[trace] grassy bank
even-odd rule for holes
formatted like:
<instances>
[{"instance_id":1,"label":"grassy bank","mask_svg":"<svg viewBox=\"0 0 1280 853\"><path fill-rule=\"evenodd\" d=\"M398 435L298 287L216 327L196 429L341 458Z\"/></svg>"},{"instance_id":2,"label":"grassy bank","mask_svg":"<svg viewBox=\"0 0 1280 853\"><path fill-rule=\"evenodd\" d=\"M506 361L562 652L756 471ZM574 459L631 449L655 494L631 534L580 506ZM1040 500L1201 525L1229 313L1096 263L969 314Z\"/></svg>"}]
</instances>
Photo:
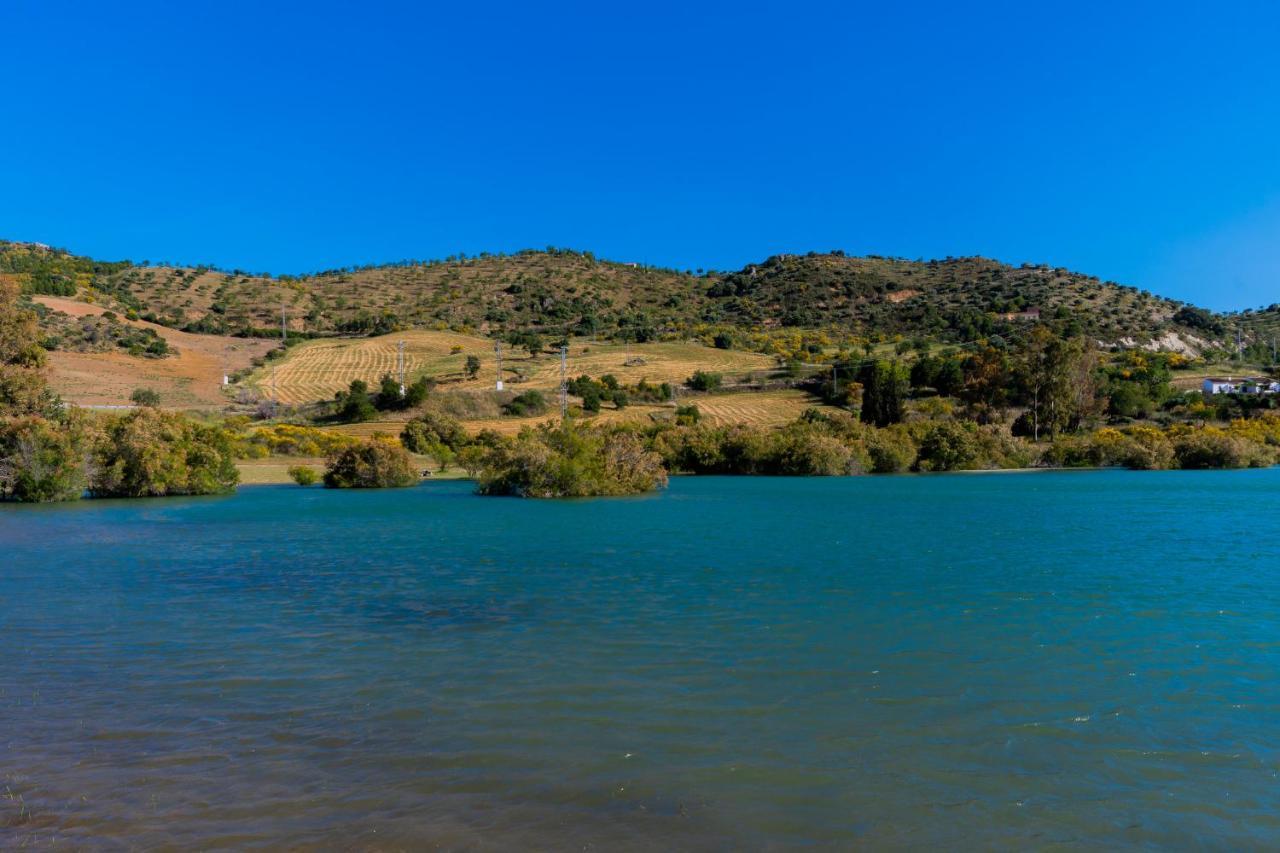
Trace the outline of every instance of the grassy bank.
<instances>
[{"instance_id":1,"label":"grassy bank","mask_svg":"<svg viewBox=\"0 0 1280 853\"><path fill-rule=\"evenodd\" d=\"M313 468L319 475L324 472L326 459L317 457L270 457L262 459L237 459L236 466L240 474L241 485L292 484L292 480L288 473L289 468L300 465ZM414 455L414 461L421 470L431 470L431 479L461 479L467 476L461 468L451 467L440 473L436 465L429 457Z\"/></svg>"}]
</instances>

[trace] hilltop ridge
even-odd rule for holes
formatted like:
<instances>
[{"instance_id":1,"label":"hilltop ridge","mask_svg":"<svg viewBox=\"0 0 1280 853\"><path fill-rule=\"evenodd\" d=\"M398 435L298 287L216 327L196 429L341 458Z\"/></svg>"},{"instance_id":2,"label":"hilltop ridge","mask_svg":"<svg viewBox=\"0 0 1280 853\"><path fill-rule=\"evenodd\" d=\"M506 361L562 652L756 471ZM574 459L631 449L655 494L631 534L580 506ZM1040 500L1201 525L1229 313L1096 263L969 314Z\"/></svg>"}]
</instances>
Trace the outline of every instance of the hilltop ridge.
<instances>
[{"instance_id":1,"label":"hilltop ridge","mask_svg":"<svg viewBox=\"0 0 1280 853\"><path fill-rule=\"evenodd\" d=\"M495 335L530 329L555 334L581 334L642 341L719 329L835 329L870 339L915 335L957 342L1006 333L1033 319L1069 324L1105 343L1193 350L1241 333L1259 344L1280 330L1280 307L1223 315L1063 268L1028 264L1014 266L982 257L913 260L876 256L853 257L840 252L776 255L736 271L674 270L598 259L591 253L557 248L345 268L297 276L278 276L217 268L96 260L40 244L0 242L0 275L16 277L28 292L93 299L133 316L191 332L249 335L279 330L282 317L292 333L315 335L384 333L407 328L433 328Z\"/></svg>"}]
</instances>

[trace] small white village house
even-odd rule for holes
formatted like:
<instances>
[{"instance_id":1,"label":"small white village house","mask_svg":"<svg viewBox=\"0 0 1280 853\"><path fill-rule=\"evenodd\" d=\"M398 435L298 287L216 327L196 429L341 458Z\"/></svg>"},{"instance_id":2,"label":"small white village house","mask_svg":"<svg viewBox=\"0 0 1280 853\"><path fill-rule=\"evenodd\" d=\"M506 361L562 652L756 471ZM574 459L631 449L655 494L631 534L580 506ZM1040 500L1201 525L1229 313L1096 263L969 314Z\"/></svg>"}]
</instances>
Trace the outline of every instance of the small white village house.
<instances>
[{"instance_id":1,"label":"small white village house","mask_svg":"<svg viewBox=\"0 0 1280 853\"><path fill-rule=\"evenodd\" d=\"M1237 380L1230 377L1224 378L1210 378L1203 379L1202 390L1206 395L1229 394L1239 393L1246 394L1273 394L1280 393L1280 381L1267 378L1244 378Z\"/></svg>"}]
</instances>

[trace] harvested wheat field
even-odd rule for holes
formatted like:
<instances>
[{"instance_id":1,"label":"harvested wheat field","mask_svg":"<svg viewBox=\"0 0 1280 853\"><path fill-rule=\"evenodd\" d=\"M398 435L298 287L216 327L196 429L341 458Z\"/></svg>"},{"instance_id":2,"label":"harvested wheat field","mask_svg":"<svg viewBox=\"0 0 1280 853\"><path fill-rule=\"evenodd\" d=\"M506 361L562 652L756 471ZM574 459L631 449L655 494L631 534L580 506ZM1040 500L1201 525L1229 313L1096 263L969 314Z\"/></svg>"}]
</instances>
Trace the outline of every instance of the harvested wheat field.
<instances>
[{"instance_id":1,"label":"harvested wheat field","mask_svg":"<svg viewBox=\"0 0 1280 853\"><path fill-rule=\"evenodd\" d=\"M412 380L422 376L461 379L467 354L487 355L488 371L492 382L494 357L492 342L482 338L448 332L413 330L372 338L311 341L292 347L284 360L255 372L247 382L268 394L274 383L275 394L283 403L298 404L333 398L336 392L347 388L353 380L360 379L374 385L385 374L395 374L397 367L397 343L404 340L406 375Z\"/></svg>"},{"instance_id":2,"label":"harvested wheat field","mask_svg":"<svg viewBox=\"0 0 1280 853\"><path fill-rule=\"evenodd\" d=\"M796 419L807 409L814 408L834 412L841 410L823 405L817 398L799 390L790 389L753 393L720 394L686 399L681 402L696 404L701 414L701 422L715 425L744 424L759 426L778 426Z\"/></svg>"},{"instance_id":3,"label":"harvested wheat field","mask_svg":"<svg viewBox=\"0 0 1280 853\"><path fill-rule=\"evenodd\" d=\"M86 353L56 351L49 353L49 381L52 388L67 401L79 405L127 405L133 389L144 387L159 391L163 406L177 408L220 408L228 402L221 383L223 375L250 366L253 358L261 356L277 345L275 341L192 334L141 321L129 321L121 318L121 322L155 330L178 354L158 359L132 356L122 352ZM36 296L36 300L51 308L77 317L105 313L106 308L65 298Z\"/></svg>"},{"instance_id":4,"label":"harvested wheat field","mask_svg":"<svg viewBox=\"0 0 1280 853\"><path fill-rule=\"evenodd\" d=\"M397 367L397 341L405 341L406 375L410 381L425 375L464 391L492 388L497 375L493 342L488 339L448 332L415 330L372 338L310 341L292 348L285 360L276 365L273 379L270 367L259 370L248 381L266 391L274 381L277 395L282 402L296 404L329 399L357 378L374 385L386 373L394 374ZM762 354L718 349L691 343L607 344L576 341L569 347L568 376L613 374L624 384L635 384L643 379L651 383L681 383L697 370L721 373L729 383L747 374L762 374L776 367L773 358ZM559 357L549 353L531 357L525 352L504 347L503 376L511 391L556 389L560 383ZM477 355L481 361L480 374L474 379L465 379L464 368L467 355Z\"/></svg>"}]
</instances>

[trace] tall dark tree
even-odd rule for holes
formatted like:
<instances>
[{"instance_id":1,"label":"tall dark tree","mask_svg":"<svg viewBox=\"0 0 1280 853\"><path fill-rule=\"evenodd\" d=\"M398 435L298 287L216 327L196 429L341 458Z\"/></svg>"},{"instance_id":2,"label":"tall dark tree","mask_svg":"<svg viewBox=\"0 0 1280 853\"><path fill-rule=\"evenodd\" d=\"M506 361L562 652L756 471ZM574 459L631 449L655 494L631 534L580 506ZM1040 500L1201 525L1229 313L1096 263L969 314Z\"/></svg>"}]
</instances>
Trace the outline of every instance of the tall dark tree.
<instances>
[{"instance_id":1,"label":"tall dark tree","mask_svg":"<svg viewBox=\"0 0 1280 853\"><path fill-rule=\"evenodd\" d=\"M904 415L904 408L910 385L907 371L898 361L879 361L865 363L860 369L858 378L863 387L862 404L860 417L863 422L882 427L901 422Z\"/></svg>"}]
</instances>

